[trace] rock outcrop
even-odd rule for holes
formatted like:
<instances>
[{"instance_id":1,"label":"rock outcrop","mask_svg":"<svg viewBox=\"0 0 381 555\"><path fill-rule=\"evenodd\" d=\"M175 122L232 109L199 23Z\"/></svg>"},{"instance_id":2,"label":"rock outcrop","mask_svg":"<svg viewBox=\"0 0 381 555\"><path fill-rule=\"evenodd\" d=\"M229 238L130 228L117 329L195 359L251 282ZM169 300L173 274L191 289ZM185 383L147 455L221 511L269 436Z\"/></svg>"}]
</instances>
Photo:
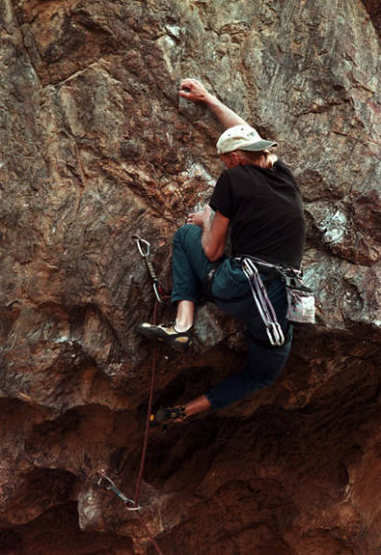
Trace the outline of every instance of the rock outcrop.
<instances>
[{"instance_id":1,"label":"rock outcrop","mask_svg":"<svg viewBox=\"0 0 381 555\"><path fill-rule=\"evenodd\" d=\"M191 209L207 200L221 168L213 147L221 128L205 109L179 100L177 90L181 77L196 76L265 135L280 142L279 153L292 167L302 189L309 228L305 262L306 279L317 292L318 326L297 330L290 362L275 386L228 409L163 432L152 430L141 493L142 519L165 553L257 553L263 555L381 554L381 479L380 274L380 237L379 186L381 178L380 8L370 0L228 2L199 0L91 0L2 0L0 7L0 168L1 184L0 227L0 393L2 441L0 447L0 552L14 554L152 553L153 548L139 518L111 493L97 487L97 472L104 468L128 497L134 494L143 434L137 415L144 411L150 382L151 348L132 331L137 322L151 318L154 293L132 237L137 233L152 243L154 262L165 288L170 289L170 244L172 235ZM192 351L183 356L159 349L155 403L170 403L187 400L239 366L245 357L243 331L209 304L198 311L198 334ZM161 315L168 318L172 308L165 306Z\"/></svg>"}]
</instances>

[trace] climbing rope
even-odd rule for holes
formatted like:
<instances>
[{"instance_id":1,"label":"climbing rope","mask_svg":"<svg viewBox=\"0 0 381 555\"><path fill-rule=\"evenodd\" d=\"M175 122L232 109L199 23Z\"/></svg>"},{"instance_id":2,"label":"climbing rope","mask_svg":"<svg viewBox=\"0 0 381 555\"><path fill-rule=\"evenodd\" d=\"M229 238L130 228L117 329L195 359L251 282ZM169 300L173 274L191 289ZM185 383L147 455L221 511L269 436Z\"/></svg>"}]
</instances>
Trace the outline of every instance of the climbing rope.
<instances>
[{"instance_id":1,"label":"climbing rope","mask_svg":"<svg viewBox=\"0 0 381 555\"><path fill-rule=\"evenodd\" d=\"M157 361L157 346L154 342L153 347L151 371L151 378L144 436L138 475L135 489L134 500L130 499L123 494L117 487L113 481L106 475L104 471L99 472L100 476L98 483L99 486L112 491L126 505L126 509L130 511L135 511L142 527L146 532L149 539L159 555L164 555L155 539L152 535L139 512L142 508L139 504L139 500L146 459L149 433L150 417L152 410ZM156 299L154 306L152 319L155 326L157 323L158 306L170 297L164 295L150 257L150 243L136 235L132 238L136 241L139 252L144 259L150 276L153 283L153 287Z\"/></svg>"},{"instance_id":2,"label":"climbing rope","mask_svg":"<svg viewBox=\"0 0 381 555\"><path fill-rule=\"evenodd\" d=\"M145 463L147 450L149 431L150 420L150 416L152 411L153 397L154 393L154 387L156 371L157 361L157 345L154 341L153 346L151 373L151 380L149 392L149 396L146 419L145 426L145 430L142 450L139 471L135 491L134 501L136 506L138 504ZM153 324L156 326L157 322L158 302L156 301L154 306L153 315Z\"/></svg>"},{"instance_id":3,"label":"climbing rope","mask_svg":"<svg viewBox=\"0 0 381 555\"><path fill-rule=\"evenodd\" d=\"M144 437L137 481L136 483L134 499L130 499L123 494L117 487L113 481L106 475L104 471L100 471L100 477L98 481L99 486L112 491L126 505L126 509L130 511L136 511L137 516L150 541L159 555L164 555L155 539L152 535L139 512L142 508L139 504L140 491L143 478L148 443L150 416L152 409L157 360L157 346L154 342L151 370L151 381L150 386ZM159 303L156 301L154 306L153 315L153 323L156 324Z\"/></svg>"}]
</instances>

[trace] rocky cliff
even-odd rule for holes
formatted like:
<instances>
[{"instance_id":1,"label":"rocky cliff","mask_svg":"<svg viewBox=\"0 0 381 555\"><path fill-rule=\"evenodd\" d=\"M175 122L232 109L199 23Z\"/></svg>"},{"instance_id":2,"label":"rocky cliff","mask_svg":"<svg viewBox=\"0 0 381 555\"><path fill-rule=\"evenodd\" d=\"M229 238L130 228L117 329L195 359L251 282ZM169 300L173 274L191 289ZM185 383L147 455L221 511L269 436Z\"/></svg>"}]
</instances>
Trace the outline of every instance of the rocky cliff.
<instances>
[{"instance_id":1,"label":"rocky cliff","mask_svg":"<svg viewBox=\"0 0 381 555\"><path fill-rule=\"evenodd\" d=\"M111 493L97 487L97 471L103 467L127 496L133 497L143 436L137 415L145 409L150 381L151 347L133 333L135 323L151 318L154 297L147 273L132 237L137 233L152 243L154 262L166 289L170 288L170 237L193 207L207 200L221 168L213 147L221 128L203 108L179 101L177 90L181 77L196 77L266 136L279 142L278 154L292 166L302 188L309 228L305 261L306 279L317 290L318 326L298 330L289 363L275 386L230 408L164 432L155 428L150 435L141 496L141 518L165 554L194 553L282 555L381 554L381 452L379 268L380 240L379 186L381 177L380 6L373 0L264 0L260 2L208 0L2 0L0 7L0 194L0 390L1 394L0 495L0 553L12 554L154 553L140 518ZM202 305L198 313L196 343L185 356L159 349L155 403L172 403L187 400L243 363L245 337L235 323L221 316L213 305ZM164 306L161 316L169 318L172 308Z\"/></svg>"}]
</instances>

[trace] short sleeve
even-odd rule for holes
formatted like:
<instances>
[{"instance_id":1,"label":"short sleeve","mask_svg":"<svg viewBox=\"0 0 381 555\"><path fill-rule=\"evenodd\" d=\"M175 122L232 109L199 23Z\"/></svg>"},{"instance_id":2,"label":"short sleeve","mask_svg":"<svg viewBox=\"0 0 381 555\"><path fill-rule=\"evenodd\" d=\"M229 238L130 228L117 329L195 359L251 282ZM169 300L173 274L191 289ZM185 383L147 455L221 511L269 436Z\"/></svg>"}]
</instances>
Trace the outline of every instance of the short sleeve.
<instances>
[{"instance_id":1,"label":"short sleeve","mask_svg":"<svg viewBox=\"0 0 381 555\"><path fill-rule=\"evenodd\" d=\"M289 168L282 160L278 159L275 163L274 165L274 169L282 174L291 181L294 187L299 190L299 187L290 169Z\"/></svg>"},{"instance_id":2,"label":"short sleeve","mask_svg":"<svg viewBox=\"0 0 381 555\"><path fill-rule=\"evenodd\" d=\"M209 204L214 211L218 211L227 218L232 219L233 213L233 203L230 178L227 172L225 170L220 176L217 181L211 198Z\"/></svg>"}]
</instances>

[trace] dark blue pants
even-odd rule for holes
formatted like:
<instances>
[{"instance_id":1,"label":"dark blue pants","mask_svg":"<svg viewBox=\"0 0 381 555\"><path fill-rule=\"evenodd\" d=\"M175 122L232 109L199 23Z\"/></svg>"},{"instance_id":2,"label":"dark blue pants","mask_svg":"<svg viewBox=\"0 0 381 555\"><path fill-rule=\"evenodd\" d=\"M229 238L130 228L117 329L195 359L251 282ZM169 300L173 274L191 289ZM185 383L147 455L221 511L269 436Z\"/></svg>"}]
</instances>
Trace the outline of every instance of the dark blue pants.
<instances>
[{"instance_id":1,"label":"dark blue pants","mask_svg":"<svg viewBox=\"0 0 381 555\"><path fill-rule=\"evenodd\" d=\"M206 393L213 409L222 408L249 395L255 391L271 385L284 367L290 351L292 339L292 328L286 319L287 301L285 286L281 279L277 278L270 282L266 276L261 276L286 338L285 344L279 348L271 346L267 337L265 326L258 312L251 294L247 280L237 262L224 256L220 259L220 263L214 277L212 291L216 304L226 313L244 322L248 328L249 338L248 358L243 370L233 373ZM212 268L212 264L207 258L201 246L201 228L194 225L185 225L176 232L173 242L173 279L172 302L183 300L197 301L202 295L202 285L208 272Z\"/></svg>"}]
</instances>

